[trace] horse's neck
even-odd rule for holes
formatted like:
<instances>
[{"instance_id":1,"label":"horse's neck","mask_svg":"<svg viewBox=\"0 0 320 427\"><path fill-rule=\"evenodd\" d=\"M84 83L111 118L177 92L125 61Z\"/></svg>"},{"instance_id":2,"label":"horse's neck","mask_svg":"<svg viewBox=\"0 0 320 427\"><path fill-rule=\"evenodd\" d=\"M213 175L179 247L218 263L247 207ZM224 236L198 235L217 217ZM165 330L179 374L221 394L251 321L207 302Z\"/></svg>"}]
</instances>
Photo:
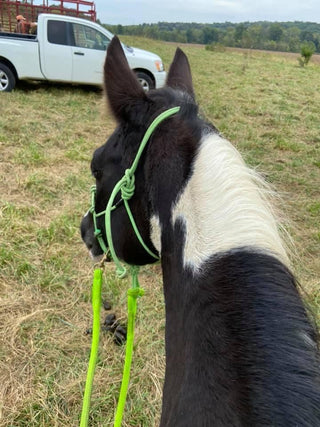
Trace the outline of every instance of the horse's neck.
<instances>
[{"instance_id":1,"label":"horse's neck","mask_svg":"<svg viewBox=\"0 0 320 427\"><path fill-rule=\"evenodd\" d=\"M274 254L284 265L289 263L277 229L277 224L260 188L263 184L258 176L246 166L236 149L227 141L215 133L203 137L193 163L191 176L177 198L171 209L171 215L166 214L166 219L154 217L152 223L152 241L161 253L167 314L173 322L178 323L182 312L186 312L188 303L186 298L192 290L194 283L204 270L212 269L211 274L215 276L214 265L208 261L218 255L225 254L238 248L249 248L255 252Z\"/></svg>"},{"instance_id":2,"label":"horse's neck","mask_svg":"<svg viewBox=\"0 0 320 427\"><path fill-rule=\"evenodd\" d=\"M297 383L303 391L304 378L298 377L312 359L306 375L311 383L318 369L318 362L314 355L316 344L292 276L286 266L287 258L272 214L256 182L258 178L246 167L235 149L218 135L212 135L202 140L193 165L193 172L170 213L153 222L153 242L161 252L166 313L166 369L161 426L244 425L285 425L289 413L293 418L292 425L299 425L301 408L305 406L304 417L308 418L305 425L317 425L311 416L313 406L312 389L306 398L302 392L293 405L287 398ZM265 389L270 391L268 409L260 408L262 401L265 405ZM292 416L292 407L302 405ZM274 384L274 377L268 372L274 372L278 381ZM292 372L297 374L292 382ZM156 239L156 229L160 230Z\"/></svg>"},{"instance_id":3,"label":"horse's neck","mask_svg":"<svg viewBox=\"0 0 320 427\"><path fill-rule=\"evenodd\" d=\"M207 134L201 139L192 167L192 172L189 179L172 205L170 215L167 208L163 217L152 219L152 241L161 254L164 277L164 283L173 288L170 292L186 292L183 275L188 271L188 277L200 275L203 268L207 269L209 259L216 255L226 253L238 248L250 248L257 252L262 252L272 254L287 266L289 262L278 232L277 225L269 206L263 195L263 182L253 171L246 167L239 153L228 141L216 134ZM174 300L179 297L176 295L168 299L167 304Z\"/></svg>"}]
</instances>

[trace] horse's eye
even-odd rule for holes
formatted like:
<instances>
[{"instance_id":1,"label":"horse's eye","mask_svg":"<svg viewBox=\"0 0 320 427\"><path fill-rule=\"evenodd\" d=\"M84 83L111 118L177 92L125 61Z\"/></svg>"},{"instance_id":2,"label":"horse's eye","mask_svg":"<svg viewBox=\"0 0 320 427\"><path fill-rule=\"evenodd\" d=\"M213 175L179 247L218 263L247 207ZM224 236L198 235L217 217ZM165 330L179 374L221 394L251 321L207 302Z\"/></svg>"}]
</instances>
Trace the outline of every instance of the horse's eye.
<instances>
[{"instance_id":1,"label":"horse's eye","mask_svg":"<svg viewBox=\"0 0 320 427\"><path fill-rule=\"evenodd\" d=\"M97 180L101 179L103 172L100 170L94 170L92 173L95 179Z\"/></svg>"}]
</instances>

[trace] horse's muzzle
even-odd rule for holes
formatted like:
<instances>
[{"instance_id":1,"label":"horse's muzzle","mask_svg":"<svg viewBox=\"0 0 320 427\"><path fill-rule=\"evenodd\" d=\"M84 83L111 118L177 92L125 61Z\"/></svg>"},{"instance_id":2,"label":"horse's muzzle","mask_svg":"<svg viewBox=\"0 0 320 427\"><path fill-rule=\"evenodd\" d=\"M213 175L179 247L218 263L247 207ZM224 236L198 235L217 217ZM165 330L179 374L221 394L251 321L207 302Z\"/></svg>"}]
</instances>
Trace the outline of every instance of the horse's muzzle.
<instances>
[{"instance_id":1,"label":"horse's muzzle","mask_svg":"<svg viewBox=\"0 0 320 427\"><path fill-rule=\"evenodd\" d=\"M89 251L90 256L93 260L98 261L103 254L102 250L97 239L94 234L94 226L93 217L90 211L89 211L83 216L80 227L81 235L82 239L86 246Z\"/></svg>"}]
</instances>

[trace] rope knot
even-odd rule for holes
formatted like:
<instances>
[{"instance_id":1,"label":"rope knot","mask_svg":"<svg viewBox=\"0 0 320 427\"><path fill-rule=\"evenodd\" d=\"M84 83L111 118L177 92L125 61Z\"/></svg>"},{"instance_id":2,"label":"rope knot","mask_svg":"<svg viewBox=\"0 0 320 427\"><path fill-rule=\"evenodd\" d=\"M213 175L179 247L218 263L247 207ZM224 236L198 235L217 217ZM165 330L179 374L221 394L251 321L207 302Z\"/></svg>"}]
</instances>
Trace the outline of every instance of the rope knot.
<instances>
[{"instance_id":1,"label":"rope knot","mask_svg":"<svg viewBox=\"0 0 320 427\"><path fill-rule=\"evenodd\" d=\"M127 275L127 271L125 267L123 265L119 264L118 266L117 264L116 270L116 274L119 279L123 279Z\"/></svg>"},{"instance_id":2,"label":"rope knot","mask_svg":"<svg viewBox=\"0 0 320 427\"><path fill-rule=\"evenodd\" d=\"M125 171L123 184L121 187L121 195L123 200L129 200L133 196L135 189L135 177L130 170L131 169L126 169Z\"/></svg>"},{"instance_id":3,"label":"rope knot","mask_svg":"<svg viewBox=\"0 0 320 427\"><path fill-rule=\"evenodd\" d=\"M94 232L94 236L97 238L101 236L101 234L102 234L100 229L95 229Z\"/></svg>"},{"instance_id":4,"label":"rope knot","mask_svg":"<svg viewBox=\"0 0 320 427\"><path fill-rule=\"evenodd\" d=\"M142 288L138 287L139 288L132 288L128 289L127 294L127 295L133 297L131 298L137 299L138 297L142 297L145 293L145 292Z\"/></svg>"}]
</instances>

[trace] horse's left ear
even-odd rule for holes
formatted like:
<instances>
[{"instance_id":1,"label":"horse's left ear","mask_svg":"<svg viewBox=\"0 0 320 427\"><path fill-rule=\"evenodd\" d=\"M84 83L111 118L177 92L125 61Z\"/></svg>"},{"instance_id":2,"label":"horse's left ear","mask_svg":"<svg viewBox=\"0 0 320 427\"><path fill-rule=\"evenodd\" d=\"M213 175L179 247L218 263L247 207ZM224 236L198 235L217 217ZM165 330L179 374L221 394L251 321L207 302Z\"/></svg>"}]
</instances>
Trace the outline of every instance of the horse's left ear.
<instances>
[{"instance_id":1,"label":"horse's left ear","mask_svg":"<svg viewBox=\"0 0 320 427\"><path fill-rule=\"evenodd\" d=\"M176 89L180 89L187 92L194 98L194 92L193 88L191 71L189 63L187 57L181 49L177 48L173 61L170 67L167 79L167 86L169 86Z\"/></svg>"},{"instance_id":2,"label":"horse's left ear","mask_svg":"<svg viewBox=\"0 0 320 427\"><path fill-rule=\"evenodd\" d=\"M107 51L107 55L104 67L104 80L107 97L112 111L115 117L118 121L125 120L130 120L135 105L139 105L148 99L141 85L133 72L129 66L119 39L116 35L110 43Z\"/></svg>"}]
</instances>

